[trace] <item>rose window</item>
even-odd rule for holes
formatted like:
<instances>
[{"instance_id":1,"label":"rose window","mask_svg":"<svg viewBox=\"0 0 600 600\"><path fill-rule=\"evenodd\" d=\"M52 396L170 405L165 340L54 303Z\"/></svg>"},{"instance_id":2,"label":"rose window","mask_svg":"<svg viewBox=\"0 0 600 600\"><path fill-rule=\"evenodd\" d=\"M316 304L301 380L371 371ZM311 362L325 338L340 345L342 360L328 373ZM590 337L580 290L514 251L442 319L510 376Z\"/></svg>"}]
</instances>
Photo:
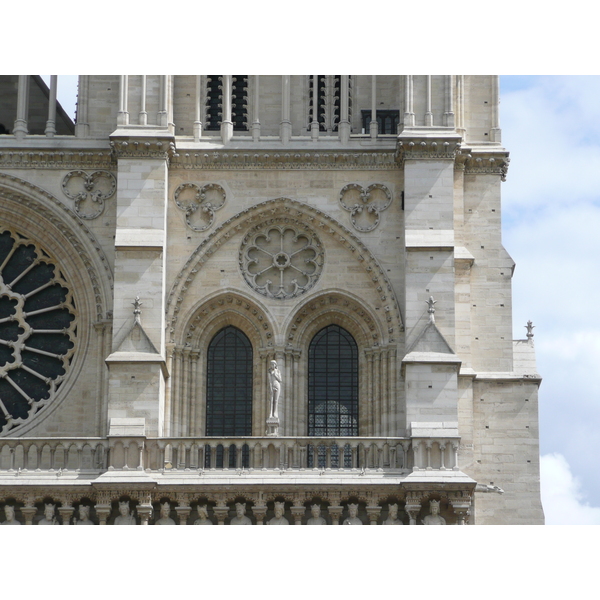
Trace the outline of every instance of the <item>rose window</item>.
<instances>
[{"instance_id":1,"label":"rose window","mask_svg":"<svg viewBox=\"0 0 600 600\"><path fill-rule=\"evenodd\" d=\"M242 244L241 255L242 272L249 285L258 292L270 298L284 299L297 297L312 287L317 281L321 271L323 262L323 250L320 242L315 234L306 229L299 231L290 226L271 225L256 233L252 233L245 238Z\"/></svg>"},{"instance_id":2,"label":"rose window","mask_svg":"<svg viewBox=\"0 0 600 600\"><path fill-rule=\"evenodd\" d=\"M61 272L49 255L36 243L17 233L5 230L0 232L0 432L5 433L28 420L41 408L52 401L66 374L73 357L76 333L75 304L70 290Z\"/></svg>"}]
</instances>

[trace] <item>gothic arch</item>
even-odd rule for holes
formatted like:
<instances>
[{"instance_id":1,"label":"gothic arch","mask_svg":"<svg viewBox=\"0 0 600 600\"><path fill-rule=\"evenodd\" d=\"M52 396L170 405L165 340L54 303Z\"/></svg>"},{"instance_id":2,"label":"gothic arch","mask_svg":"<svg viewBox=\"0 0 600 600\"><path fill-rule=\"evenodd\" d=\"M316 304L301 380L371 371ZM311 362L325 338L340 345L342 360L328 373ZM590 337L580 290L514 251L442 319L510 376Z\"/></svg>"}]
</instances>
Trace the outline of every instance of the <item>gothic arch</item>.
<instances>
[{"instance_id":1,"label":"gothic arch","mask_svg":"<svg viewBox=\"0 0 600 600\"><path fill-rule=\"evenodd\" d=\"M244 235L258 224L266 225L280 223L288 224L301 228L309 228L323 239L330 237L343 246L356 257L358 264L362 265L386 315L386 326L382 334L381 343L396 342L399 338L399 334L403 329L400 306L392 286L383 269L370 251L361 240L331 216L307 204L287 198L279 198L259 203L240 212L229 219L207 237L192 254L175 279L167 300L167 322L170 329L170 338L173 342L180 311L184 306L184 301L187 292L195 278L214 252L223 244L239 233Z\"/></svg>"},{"instance_id":2,"label":"gothic arch","mask_svg":"<svg viewBox=\"0 0 600 600\"><path fill-rule=\"evenodd\" d=\"M205 435L206 417L206 361L208 346L218 332L228 326L234 326L247 336L253 348L253 402L252 423L253 435L261 435L263 431L263 407L260 401L265 393L262 371L266 371L266 360L273 352L274 327L272 318L264 307L236 291L225 291L216 294L196 305L180 328L174 332L176 343L172 346L171 357L170 396L167 419L167 435Z\"/></svg>"},{"instance_id":3,"label":"gothic arch","mask_svg":"<svg viewBox=\"0 0 600 600\"><path fill-rule=\"evenodd\" d=\"M2 228L18 236L24 236L46 254L41 260L54 265L55 272L60 274L72 296L71 311L75 318L73 329L77 333L68 368L60 380L60 385L55 387L24 420L13 421L14 426L4 431L10 435L22 435L36 427L56 411L73 388L84 365L88 371L96 370L100 382L102 366L95 359L93 341L102 347L104 334L101 330L94 332L94 326L108 317L112 299L112 274L107 260L99 244L87 227L78 219L74 213L46 191L17 177L0 174L0 221ZM39 260L40 253L36 251Z\"/></svg>"}]
</instances>

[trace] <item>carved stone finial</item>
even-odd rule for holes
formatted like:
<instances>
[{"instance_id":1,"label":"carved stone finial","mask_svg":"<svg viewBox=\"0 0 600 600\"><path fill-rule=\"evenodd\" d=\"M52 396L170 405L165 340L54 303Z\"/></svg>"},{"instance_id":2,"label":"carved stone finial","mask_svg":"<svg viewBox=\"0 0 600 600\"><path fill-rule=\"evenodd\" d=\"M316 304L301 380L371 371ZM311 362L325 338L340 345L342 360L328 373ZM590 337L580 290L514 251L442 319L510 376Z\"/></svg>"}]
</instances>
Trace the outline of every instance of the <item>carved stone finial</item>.
<instances>
[{"instance_id":1,"label":"carved stone finial","mask_svg":"<svg viewBox=\"0 0 600 600\"><path fill-rule=\"evenodd\" d=\"M527 337L528 339L532 339L534 335L533 332L533 330L535 326L533 325L531 320L530 320L526 323L528 324L524 327L527 329Z\"/></svg>"},{"instance_id":2,"label":"carved stone finial","mask_svg":"<svg viewBox=\"0 0 600 600\"><path fill-rule=\"evenodd\" d=\"M435 313L435 309L434 305L438 302L434 300L432 296L430 296L429 300L425 302L428 304L429 321L433 323L435 322L434 313Z\"/></svg>"},{"instance_id":3,"label":"carved stone finial","mask_svg":"<svg viewBox=\"0 0 600 600\"><path fill-rule=\"evenodd\" d=\"M134 307L133 313L134 315L134 319L135 323L140 324L141 324L141 307L143 303L140 300L139 296L136 296L133 303L132 304Z\"/></svg>"}]
</instances>

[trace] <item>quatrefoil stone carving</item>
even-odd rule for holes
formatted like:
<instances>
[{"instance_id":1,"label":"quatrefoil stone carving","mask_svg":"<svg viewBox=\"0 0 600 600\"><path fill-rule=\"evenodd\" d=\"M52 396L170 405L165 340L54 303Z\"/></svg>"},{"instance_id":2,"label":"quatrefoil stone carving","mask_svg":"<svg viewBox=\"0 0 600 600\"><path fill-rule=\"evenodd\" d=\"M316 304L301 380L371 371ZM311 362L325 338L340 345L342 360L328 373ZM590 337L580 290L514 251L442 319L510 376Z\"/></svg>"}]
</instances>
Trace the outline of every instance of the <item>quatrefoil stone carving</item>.
<instances>
[{"instance_id":1,"label":"quatrefoil stone carving","mask_svg":"<svg viewBox=\"0 0 600 600\"><path fill-rule=\"evenodd\" d=\"M374 183L365 188L358 184L352 183L342 187L339 199L341 205L346 211L350 212L351 222L355 229L361 232L368 232L374 230L380 222L380 214L389 207L392 201L392 195L388 188L382 184Z\"/></svg>"},{"instance_id":2,"label":"quatrefoil stone carving","mask_svg":"<svg viewBox=\"0 0 600 600\"><path fill-rule=\"evenodd\" d=\"M205 231L211 227L215 218L215 212L221 208L225 203L226 199L226 194L224 189L220 185L212 183L204 185L201 187L194 183L182 183L176 189L174 195L174 200L179 209L185 212L186 225L196 232L201 232Z\"/></svg>"},{"instance_id":3,"label":"quatrefoil stone carving","mask_svg":"<svg viewBox=\"0 0 600 600\"><path fill-rule=\"evenodd\" d=\"M74 209L78 216L87 220L95 219L102 214L106 200L113 196L116 190L116 181L114 176L108 171L95 171L89 174L86 171L70 171L63 179L62 186L63 193L69 198L74 200Z\"/></svg>"}]
</instances>

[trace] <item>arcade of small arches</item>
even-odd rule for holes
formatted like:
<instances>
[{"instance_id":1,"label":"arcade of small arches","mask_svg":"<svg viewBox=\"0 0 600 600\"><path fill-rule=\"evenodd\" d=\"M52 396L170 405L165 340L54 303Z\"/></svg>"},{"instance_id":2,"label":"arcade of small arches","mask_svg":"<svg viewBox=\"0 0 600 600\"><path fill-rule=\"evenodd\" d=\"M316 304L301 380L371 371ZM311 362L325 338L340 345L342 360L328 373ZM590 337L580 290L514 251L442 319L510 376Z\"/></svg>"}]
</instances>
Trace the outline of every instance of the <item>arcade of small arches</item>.
<instances>
[{"instance_id":1,"label":"arcade of small arches","mask_svg":"<svg viewBox=\"0 0 600 600\"><path fill-rule=\"evenodd\" d=\"M282 376L279 435L292 436L374 436L397 435L393 410L396 405L397 353L395 344L381 345L373 342L373 330L378 329L378 317L356 299L339 292L323 293L294 308L280 329L266 308L237 292L226 292L202 303L178 332L177 342L169 347L170 386L167 393L165 436L261 436L265 434L269 392L268 371L271 361L276 361ZM275 344L276 340L287 340L286 344Z\"/></svg>"},{"instance_id":2,"label":"arcade of small arches","mask_svg":"<svg viewBox=\"0 0 600 600\"><path fill-rule=\"evenodd\" d=\"M348 493L301 491L248 492L238 491L228 495L218 491L182 492L153 491L98 491L52 495L42 491L8 496L0 499L0 525L121 525L241 525L314 525L427 525L466 524L471 511L471 492L467 490L390 492L389 490L363 492L353 491Z\"/></svg>"}]
</instances>

